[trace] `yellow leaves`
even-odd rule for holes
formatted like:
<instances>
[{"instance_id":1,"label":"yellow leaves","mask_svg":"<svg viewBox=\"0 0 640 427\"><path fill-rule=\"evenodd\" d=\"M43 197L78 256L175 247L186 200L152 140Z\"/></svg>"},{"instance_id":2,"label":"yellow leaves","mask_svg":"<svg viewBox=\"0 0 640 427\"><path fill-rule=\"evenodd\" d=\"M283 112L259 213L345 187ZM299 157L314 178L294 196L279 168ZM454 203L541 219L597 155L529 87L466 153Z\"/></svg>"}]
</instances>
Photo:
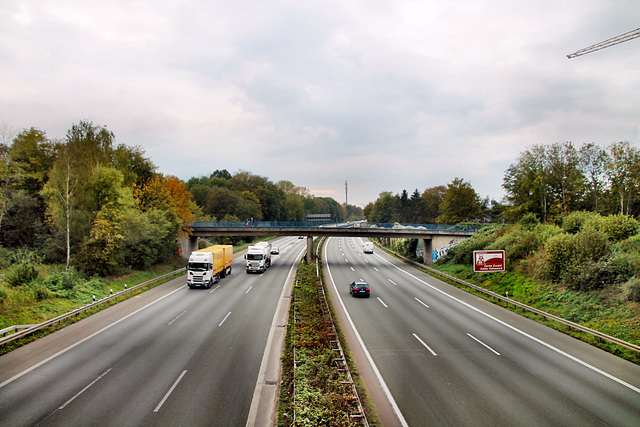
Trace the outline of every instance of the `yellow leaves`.
<instances>
[{"instance_id":1,"label":"yellow leaves","mask_svg":"<svg viewBox=\"0 0 640 427\"><path fill-rule=\"evenodd\" d=\"M157 209L170 211L180 224L187 224L193 222L193 215L191 199L191 194L186 190L185 183L175 176L165 177L159 174L142 186L136 186L134 189L134 196L143 210Z\"/></svg>"}]
</instances>

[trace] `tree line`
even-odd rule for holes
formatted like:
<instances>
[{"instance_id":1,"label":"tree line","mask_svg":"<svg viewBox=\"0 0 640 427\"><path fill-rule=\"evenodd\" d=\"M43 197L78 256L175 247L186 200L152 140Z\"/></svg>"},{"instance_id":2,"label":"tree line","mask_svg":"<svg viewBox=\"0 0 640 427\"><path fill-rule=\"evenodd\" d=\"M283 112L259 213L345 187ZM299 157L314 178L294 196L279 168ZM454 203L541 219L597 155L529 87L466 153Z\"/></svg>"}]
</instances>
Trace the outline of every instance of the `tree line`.
<instances>
[{"instance_id":1,"label":"tree line","mask_svg":"<svg viewBox=\"0 0 640 427\"><path fill-rule=\"evenodd\" d=\"M308 214L330 214L335 221L341 221L362 216L362 209L351 205L342 205L332 198L312 196L307 188L298 186L285 180L274 183L267 178L245 171L239 171L233 175L225 169L215 171L208 176L192 177L186 183L187 190L192 194L194 202L198 208L197 217L202 220L225 221L305 221Z\"/></svg>"},{"instance_id":2,"label":"tree line","mask_svg":"<svg viewBox=\"0 0 640 427\"><path fill-rule=\"evenodd\" d=\"M126 267L143 269L175 256L176 238L183 224L193 220L193 203L184 183L177 178L157 172L154 164L145 156L141 148L115 144L115 136L106 127L83 121L73 125L63 140L50 140L43 131L33 128L20 132L8 143L4 140L0 147L0 243L6 248L34 251L45 263L64 263L67 269L72 265L91 275L107 275L117 273Z\"/></svg>"},{"instance_id":3,"label":"tree line","mask_svg":"<svg viewBox=\"0 0 640 427\"><path fill-rule=\"evenodd\" d=\"M89 275L105 276L119 273L127 269L143 269L176 258L178 248L176 237L187 232L182 227L196 220L230 220L303 221L308 213L329 213L337 221L362 216L362 210L350 205L344 206L332 199L312 196L306 188L296 186L288 181L272 182L266 178L244 171L232 175L226 170L217 170L207 177L194 177L185 182L176 177L162 174L140 148L115 143L115 135L105 127L82 121L73 125L64 138L57 140L49 139L44 131L34 128L26 129L14 136L4 126L0 131L0 225L0 268L6 267L12 253L22 251L28 254L27 258L50 264L64 264L67 271L71 266Z\"/></svg>"},{"instance_id":4,"label":"tree line","mask_svg":"<svg viewBox=\"0 0 640 427\"><path fill-rule=\"evenodd\" d=\"M406 190L399 194L383 192L376 201L367 205L364 210L365 217L371 222L384 222L450 224L465 222L517 222L528 214L534 214L541 222L560 224L571 212L588 211L603 215L620 214L636 216L640 213L640 150L627 141L613 143L604 148L593 143L584 144L577 149L571 142L534 145L521 152L505 172L502 185L506 194L502 201L481 198L468 181L457 177L450 183L429 188L420 193L417 189L409 196Z\"/></svg>"},{"instance_id":5,"label":"tree line","mask_svg":"<svg viewBox=\"0 0 640 427\"><path fill-rule=\"evenodd\" d=\"M382 223L443 224L457 224L467 222L500 222L504 206L498 202L487 197L482 199L469 183L460 178L455 178L451 183L428 188L421 193L416 188L410 197L405 189L400 195L389 192L382 192L376 201L367 205L363 212L368 221Z\"/></svg>"}]
</instances>

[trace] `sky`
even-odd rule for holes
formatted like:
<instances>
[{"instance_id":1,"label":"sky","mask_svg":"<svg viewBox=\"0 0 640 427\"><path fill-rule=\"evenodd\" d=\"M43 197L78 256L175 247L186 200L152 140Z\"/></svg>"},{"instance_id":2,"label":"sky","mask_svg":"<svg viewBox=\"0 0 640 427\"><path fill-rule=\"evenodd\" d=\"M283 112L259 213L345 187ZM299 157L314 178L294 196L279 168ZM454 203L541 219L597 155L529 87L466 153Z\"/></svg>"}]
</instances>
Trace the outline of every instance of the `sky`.
<instances>
[{"instance_id":1,"label":"sky","mask_svg":"<svg viewBox=\"0 0 640 427\"><path fill-rule=\"evenodd\" d=\"M618 141L640 142L640 38L584 56L566 59L572 52L640 27L640 7L637 0L452 0L442 1L360 0L293 1L145 0L7 0L0 2L0 126L16 133L35 126L52 139L63 139L71 126L85 120L113 131L117 144L141 147L161 173L184 179L210 175L214 170L247 171L275 181L286 180L310 190L312 194L364 207L386 191L397 194L451 183L457 177L469 183L480 196L502 201L504 173L520 154L533 145L570 141L577 147L592 141L604 147Z\"/></svg>"}]
</instances>

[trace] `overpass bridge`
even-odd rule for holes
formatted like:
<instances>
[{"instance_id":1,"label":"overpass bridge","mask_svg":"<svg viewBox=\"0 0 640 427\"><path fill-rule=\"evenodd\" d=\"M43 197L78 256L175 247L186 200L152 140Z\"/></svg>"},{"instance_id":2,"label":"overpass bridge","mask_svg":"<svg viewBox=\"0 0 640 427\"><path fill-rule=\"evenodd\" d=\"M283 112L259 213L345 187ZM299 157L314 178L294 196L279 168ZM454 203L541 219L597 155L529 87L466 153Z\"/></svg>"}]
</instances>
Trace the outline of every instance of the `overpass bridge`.
<instances>
[{"instance_id":1,"label":"overpass bridge","mask_svg":"<svg viewBox=\"0 0 640 427\"><path fill-rule=\"evenodd\" d=\"M434 249L443 247L463 240L470 237L478 231L478 226L442 225L401 224L396 223L390 224L359 222L331 223L322 223L305 221L297 222L245 221L230 221L214 222L200 221L184 227L189 230L190 234L186 256L198 248L198 238L213 237L248 236L258 237L273 236L303 236L307 238L308 258L313 257L313 237L353 237L402 238L421 239L424 243L424 264L432 264L431 254Z\"/></svg>"}]
</instances>

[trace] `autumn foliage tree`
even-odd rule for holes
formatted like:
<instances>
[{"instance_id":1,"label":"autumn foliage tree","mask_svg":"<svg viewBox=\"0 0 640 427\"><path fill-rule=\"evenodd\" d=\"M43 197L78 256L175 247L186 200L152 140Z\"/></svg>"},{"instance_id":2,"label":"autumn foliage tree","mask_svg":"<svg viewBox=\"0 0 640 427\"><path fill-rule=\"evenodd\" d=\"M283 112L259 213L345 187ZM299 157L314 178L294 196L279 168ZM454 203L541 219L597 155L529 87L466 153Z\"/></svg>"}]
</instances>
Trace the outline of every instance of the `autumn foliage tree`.
<instances>
[{"instance_id":1,"label":"autumn foliage tree","mask_svg":"<svg viewBox=\"0 0 640 427\"><path fill-rule=\"evenodd\" d=\"M184 183L176 177L166 177L156 172L156 168L140 148L115 144L115 135L104 126L97 126L90 122L83 121L71 127L64 140L50 141L44 132L31 128L16 135L11 142L0 144L0 194L2 202L0 229L0 243L5 246L37 250L45 260L52 262L64 262L67 268L74 266L90 274L104 275L117 273L128 268L145 268L173 257L176 253L176 239L185 223L190 223L197 208L193 203Z\"/></svg>"}]
</instances>

